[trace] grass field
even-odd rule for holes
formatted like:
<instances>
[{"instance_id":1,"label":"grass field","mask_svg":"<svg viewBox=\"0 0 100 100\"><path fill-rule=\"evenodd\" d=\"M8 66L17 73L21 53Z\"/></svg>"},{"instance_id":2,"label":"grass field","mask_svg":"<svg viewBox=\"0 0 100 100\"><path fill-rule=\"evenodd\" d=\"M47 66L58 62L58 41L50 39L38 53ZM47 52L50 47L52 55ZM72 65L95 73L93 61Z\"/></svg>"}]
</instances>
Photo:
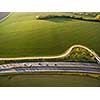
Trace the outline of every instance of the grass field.
<instances>
[{"instance_id":1,"label":"grass field","mask_svg":"<svg viewBox=\"0 0 100 100\"><path fill-rule=\"evenodd\" d=\"M0 23L0 57L13 57L32 56L47 56L58 55L62 53L66 50L71 46L76 44L80 44L92 49L100 56L100 45L99 47L100 39L100 23L98 22L94 22L82 21L73 19L65 18L54 18L47 20L36 20L36 16L42 15L55 14L64 14L62 13L19 13L15 12L17 13L13 13L6 20Z\"/></svg>"},{"instance_id":2,"label":"grass field","mask_svg":"<svg viewBox=\"0 0 100 100\"><path fill-rule=\"evenodd\" d=\"M11 76L11 75L9 76L0 76L0 86L10 86L10 87L12 86L17 87L15 86L19 87L17 86L21 87L20 86L24 87L25 86L31 86L35 87L39 86L37 87L41 86L39 87L45 86L43 87L52 86L54 87L59 86L64 86L62 87L67 86L71 86L69 87L75 86L79 86L77 87L82 86L80 87L84 86L89 87L94 86L98 86L99 88L100 84L100 77L99 79L85 76L71 75L17 75Z\"/></svg>"}]
</instances>

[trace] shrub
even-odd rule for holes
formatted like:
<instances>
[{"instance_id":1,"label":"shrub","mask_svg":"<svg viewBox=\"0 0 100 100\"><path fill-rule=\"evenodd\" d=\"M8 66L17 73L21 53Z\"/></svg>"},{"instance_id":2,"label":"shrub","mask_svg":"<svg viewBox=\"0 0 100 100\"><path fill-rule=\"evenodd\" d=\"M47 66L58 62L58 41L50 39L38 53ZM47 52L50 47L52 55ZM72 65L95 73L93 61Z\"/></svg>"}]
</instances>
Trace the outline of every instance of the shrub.
<instances>
[{"instance_id":1,"label":"shrub","mask_svg":"<svg viewBox=\"0 0 100 100\"><path fill-rule=\"evenodd\" d=\"M39 16L36 16L36 19L39 19Z\"/></svg>"},{"instance_id":2,"label":"shrub","mask_svg":"<svg viewBox=\"0 0 100 100\"><path fill-rule=\"evenodd\" d=\"M100 21L100 15L98 15L97 14L96 19Z\"/></svg>"}]
</instances>

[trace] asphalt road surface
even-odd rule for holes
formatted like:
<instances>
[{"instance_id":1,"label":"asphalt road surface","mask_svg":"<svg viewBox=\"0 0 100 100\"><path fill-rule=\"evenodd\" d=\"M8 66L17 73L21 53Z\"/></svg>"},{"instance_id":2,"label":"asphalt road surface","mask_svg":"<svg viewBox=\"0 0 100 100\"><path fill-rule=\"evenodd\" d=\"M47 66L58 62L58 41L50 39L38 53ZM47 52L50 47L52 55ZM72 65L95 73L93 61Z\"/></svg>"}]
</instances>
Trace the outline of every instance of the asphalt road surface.
<instances>
[{"instance_id":1,"label":"asphalt road surface","mask_svg":"<svg viewBox=\"0 0 100 100\"><path fill-rule=\"evenodd\" d=\"M95 73L99 73L100 75L100 65L99 65L96 63L89 63L73 62L28 62L24 63L18 63L6 64L0 65L0 73L4 73L17 72L40 72L53 71L57 71L72 72L80 72Z\"/></svg>"},{"instance_id":2,"label":"asphalt road surface","mask_svg":"<svg viewBox=\"0 0 100 100\"><path fill-rule=\"evenodd\" d=\"M10 12L0 12L0 20L8 15Z\"/></svg>"}]
</instances>

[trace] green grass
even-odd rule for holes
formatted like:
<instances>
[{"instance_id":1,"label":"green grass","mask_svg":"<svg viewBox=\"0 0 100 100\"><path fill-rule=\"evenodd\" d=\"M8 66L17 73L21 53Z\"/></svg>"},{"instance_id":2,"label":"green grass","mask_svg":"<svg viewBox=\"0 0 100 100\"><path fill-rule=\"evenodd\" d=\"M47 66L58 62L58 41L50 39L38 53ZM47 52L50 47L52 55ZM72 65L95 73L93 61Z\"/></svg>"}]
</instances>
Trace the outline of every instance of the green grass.
<instances>
[{"instance_id":1,"label":"green grass","mask_svg":"<svg viewBox=\"0 0 100 100\"><path fill-rule=\"evenodd\" d=\"M54 87L59 86L63 87L66 86L71 86L69 87L75 86L73 87L78 86L78 87L82 86L80 87L86 86L84 87L98 86L99 88L100 84L100 78L94 78L85 76L71 75L12 75L14 76L8 75L10 76L0 76L0 85L1 87L5 86L7 87L11 86L9 87L15 86L13 87L18 87L22 86L22 87L26 86L24 87L28 86L39 87L45 86L43 87L52 86Z\"/></svg>"},{"instance_id":2,"label":"green grass","mask_svg":"<svg viewBox=\"0 0 100 100\"><path fill-rule=\"evenodd\" d=\"M98 22L92 22L76 20L72 19L62 18L53 18L50 20L37 20L36 21L35 16L39 15L56 14L64 14L62 13L16 13L18 12L14 13L6 20L0 23L0 57L13 57L32 56L47 56L58 55L62 53L71 46L76 44L80 44L86 46L91 49L93 49L100 57L100 45L99 47L100 39L100 23Z\"/></svg>"}]
</instances>

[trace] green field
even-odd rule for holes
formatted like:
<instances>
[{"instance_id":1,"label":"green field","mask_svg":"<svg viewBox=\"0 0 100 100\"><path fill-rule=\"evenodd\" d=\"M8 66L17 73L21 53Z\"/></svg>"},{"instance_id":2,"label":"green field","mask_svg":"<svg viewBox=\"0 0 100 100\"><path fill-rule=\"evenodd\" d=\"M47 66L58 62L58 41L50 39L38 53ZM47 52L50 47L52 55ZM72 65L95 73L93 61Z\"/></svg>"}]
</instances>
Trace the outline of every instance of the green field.
<instances>
[{"instance_id":1,"label":"green field","mask_svg":"<svg viewBox=\"0 0 100 100\"><path fill-rule=\"evenodd\" d=\"M84 21L67 18L54 18L47 20L36 20L36 16L45 15L55 14L60 15L64 13L23 13L19 13L15 12L17 13L12 13L6 20L0 23L0 57L13 57L32 56L47 56L58 55L62 53L66 50L71 46L76 44L80 44L92 49L100 56L100 45L99 47L100 39L100 22L96 22Z\"/></svg>"},{"instance_id":2,"label":"green field","mask_svg":"<svg viewBox=\"0 0 100 100\"><path fill-rule=\"evenodd\" d=\"M40 87L44 86L45 87L50 86L54 87L59 86L63 87L62 86L64 87L65 86L71 86L69 87L75 86L73 87L78 86L78 87L82 86L80 87L85 86L85 87L98 86L99 88L100 84L100 78L94 78L85 76L71 75L15 75L13 76L9 75L7 76L0 76L0 86L7 86L5 87L9 86L12 87L10 86L19 87L17 86L21 87L20 86L24 87L25 85L25 87L28 86L39 87L40 85Z\"/></svg>"},{"instance_id":3,"label":"green field","mask_svg":"<svg viewBox=\"0 0 100 100\"><path fill-rule=\"evenodd\" d=\"M59 55L63 53L70 47L77 44L83 45L93 50L100 56L100 45L99 47L100 39L100 22L87 21L79 20L71 18L57 18L41 19L43 20L36 19L36 16L61 15L70 15L70 13L49 13L45 12L45 13L41 12L35 13L37 12L27 12L20 13L18 12L14 12L5 20L0 22L0 58L3 57L19 57L40 56L48 56ZM79 86L100 86L100 76L99 74L91 75L80 73L71 74L71 73L58 74L54 72L53 74L48 73L42 74L38 73L38 74L33 73L29 73L27 74L21 73L16 75L16 74L17 73L4 75L0 74L0 86L35 86ZM95 60L94 56L89 53L88 51L81 48L74 48L71 52L70 56L65 59L63 58L59 59L55 59L53 60L62 61L73 61L90 61L95 62ZM36 60L23 60L19 62L32 61L38 61ZM7 63L10 61L1 61L0 63ZM45 61L54 61L50 59L51 60L42 60ZM80 15L75 14L78 16Z\"/></svg>"}]
</instances>

